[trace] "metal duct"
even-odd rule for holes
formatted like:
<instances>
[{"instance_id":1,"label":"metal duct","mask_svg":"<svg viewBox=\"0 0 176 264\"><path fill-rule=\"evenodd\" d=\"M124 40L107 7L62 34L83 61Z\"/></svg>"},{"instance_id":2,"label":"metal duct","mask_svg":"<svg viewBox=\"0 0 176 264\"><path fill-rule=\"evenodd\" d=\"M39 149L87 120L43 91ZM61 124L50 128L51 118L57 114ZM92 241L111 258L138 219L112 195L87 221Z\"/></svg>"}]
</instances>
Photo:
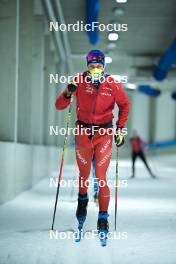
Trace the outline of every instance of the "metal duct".
<instances>
[{"instance_id":1,"label":"metal duct","mask_svg":"<svg viewBox=\"0 0 176 264\"><path fill-rule=\"evenodd\" d=\"M166 51L162 57L161 58L158 65L157 66L154 71L154 78L158 81L162 81L166 78L168 73L171 68L172 64L176 63L176 38L171 45Z\"/></svg>"},{"instance_id":2,"label":"metal duct","mask_svg":"<svg viewBox=\"0 0 176 264\"><path fill-rule=\"evenodd\" d=\"M99 41L98 31L97 28L94 30L93 31L92 23L94 22L98 22L98 15L100 8L100 4L99 0L86 0L86 24L90 24L90 27L87 29L91 31L87 31L88 36L91 44L97 44Z\"/></svg>"},{"instance_id":3,"label":"metal duct","mask_svg":"<svg viewBox=\"0 0 176 264\"><path fill-rule=\"evenodd\" d=\"M139 85L138 87L138 91L152 97L156 97L160 95L161 93L161 91L152 87L149 85Z\"/></svg>"}]
</instances>

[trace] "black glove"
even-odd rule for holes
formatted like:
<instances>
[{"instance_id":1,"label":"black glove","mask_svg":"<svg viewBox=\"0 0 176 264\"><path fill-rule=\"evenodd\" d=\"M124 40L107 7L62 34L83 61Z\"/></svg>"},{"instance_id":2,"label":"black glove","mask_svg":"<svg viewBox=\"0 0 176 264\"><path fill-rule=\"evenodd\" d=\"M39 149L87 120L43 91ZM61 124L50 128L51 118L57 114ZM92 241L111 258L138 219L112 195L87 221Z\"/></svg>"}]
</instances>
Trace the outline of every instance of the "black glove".
<instances>
[{"instance_id":1,"label":"black glove","mask_svg":"<svg viewBox=\"0 0 176 264\"><path fill-rule=\"evenodd\" d=\"M114 136L115 143L117 147L119 147L123 145L124 143L125 142L123 133L121 131L117 130L115 135Z\"/></svg>"},{"instance_id":2,"label":"black glove","mask_svg":"<svg viewBox=\"0 0 176 264\"><path fill-rule=\"evenodd\" d=\"M75 92L77 88L77 84L74 82L72 82L68 84L67 88L70 93L74 93Z\"/></svg>"},{"instance_id":3,"label":"black glove","mask_svg":"<svg viewBox=\"0 0 176 264\"><path fill-rule=\"evenodd\" d=\"M64 93L64 97L67 99L71 98L72 94L76 91L77 87L77 83L73 81L69 83L67 87L67 89Z\"/></svg>"}]
</instances>

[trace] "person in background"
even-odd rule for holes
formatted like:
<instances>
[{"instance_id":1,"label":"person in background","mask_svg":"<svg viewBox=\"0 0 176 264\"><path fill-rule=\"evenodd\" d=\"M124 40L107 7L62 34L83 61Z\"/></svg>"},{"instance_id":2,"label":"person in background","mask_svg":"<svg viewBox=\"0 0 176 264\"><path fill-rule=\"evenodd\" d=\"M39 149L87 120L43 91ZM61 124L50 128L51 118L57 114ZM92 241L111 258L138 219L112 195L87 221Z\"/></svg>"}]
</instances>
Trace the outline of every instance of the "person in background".
<instances>
[{"instance_id":1,"label":"person in background","mask_svg":"<svg viewBox=\"0 0 176 264\"><path fill-rule=\"evenodd\" d=\"M138 131L133 131L133 134L131 138L130 139L131 152L132 164L132 174L131 178L135 178L135 164L136 160L138 157L142 160L146 167L149 173L152 178L156 178L156 177L151 170L151 169L148 164L146 158L144 151L146 144L140 137L137 132Z\"/></svg>"}]
</instances>

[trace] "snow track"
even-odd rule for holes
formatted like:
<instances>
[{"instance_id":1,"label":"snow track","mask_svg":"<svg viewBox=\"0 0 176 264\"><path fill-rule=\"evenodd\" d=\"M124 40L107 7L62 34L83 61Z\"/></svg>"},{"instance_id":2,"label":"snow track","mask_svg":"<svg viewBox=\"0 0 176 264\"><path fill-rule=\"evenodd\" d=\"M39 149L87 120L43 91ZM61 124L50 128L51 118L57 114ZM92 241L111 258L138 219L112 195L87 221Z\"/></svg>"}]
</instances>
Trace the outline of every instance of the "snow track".
<instances>
[{"instance_id":1,"label":"snow track","mask_svg":"<svg viewBox=\"0 0 176 264\"><path fill-rule=\"evenodd\" d=\"M140 162L138 163L137 178L133 180L128 180L128 187L119 189L117 224L118 239L109 239L106 249L101 247L97 237L89 239L84 239L79 243L75 243L73 239L50 239L50 235L49 230L51 226L54 201L56 189L49 187L49 179L45 179L32 189L23 193L15 199L5 204L0 207L0 264L71 264L93 263L98 264L116 263L123 264L172 264L176 263L176 251L175 249L176 239L176 166L174 160L175 156L164 156L151 159L153 164L154 162L158 179L154 180L150 179L145 169ZM76 221L75 217L77 189L71 189L61 188L58 205L55 224L55 228L66 233L76 228ZM90 200L88 210L88 216L85 225L85 230L89 230L96 229L96 225L98 210L93 201L90 193ZM126 160L120 160L120 179L130 177L130 163ZM113 231L114 225L114 199L111 198L109 214L110 230ZM73 167L69 166L64 168L63 177L69 178ZM108 173L108 177L114 178L115 165L113 161ZM124 239L126 233L128 239ZM111 193L114 195L114 189Z\"/></svg>"}]
</instances>

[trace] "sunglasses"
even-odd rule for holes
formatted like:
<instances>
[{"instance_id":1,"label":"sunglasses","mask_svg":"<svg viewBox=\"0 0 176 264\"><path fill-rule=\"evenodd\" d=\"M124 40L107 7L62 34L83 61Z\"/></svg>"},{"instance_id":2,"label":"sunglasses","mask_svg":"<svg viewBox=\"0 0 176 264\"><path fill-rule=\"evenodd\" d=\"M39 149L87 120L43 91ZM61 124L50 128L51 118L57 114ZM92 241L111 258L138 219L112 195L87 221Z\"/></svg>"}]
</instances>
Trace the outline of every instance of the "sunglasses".
<instances>
[{"instance_id":1,"label":"sunglasses","mask_svg":"<svg viewBox=\"0 0 176 264\"><path fill-rule=\"evenodd\" d=\"M99 60L101 60L105 58L101 55L96 55L96 56L92 54L91 56L91 54L87 56L87 59L90 60L94 59Z\"/></svg>"}]
</instances>

